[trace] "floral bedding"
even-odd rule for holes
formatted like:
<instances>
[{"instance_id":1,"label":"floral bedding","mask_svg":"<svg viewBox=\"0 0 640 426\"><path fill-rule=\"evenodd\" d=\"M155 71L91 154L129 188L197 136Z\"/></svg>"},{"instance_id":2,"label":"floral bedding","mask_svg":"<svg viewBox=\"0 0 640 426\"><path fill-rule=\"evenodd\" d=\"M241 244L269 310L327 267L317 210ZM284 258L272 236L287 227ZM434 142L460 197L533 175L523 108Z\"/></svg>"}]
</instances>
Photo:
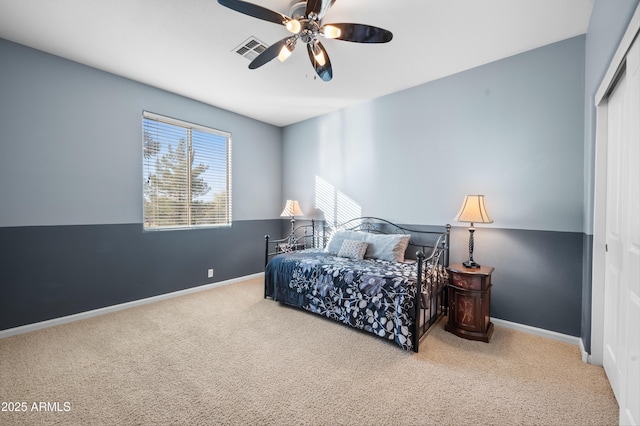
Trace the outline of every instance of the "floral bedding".
<instances>
[{"instance_id":1,"label":"floral bedding","mask_svg":"<svg viewBox=\"0 0 640 426\"><path fill-rule=\"evenodd\" d=\"M265 283L267 295L275 300L324 316L395 342L405 350L413 350L413 337L415 318L416 282L417 272L415 263L394 262L370 258L359 260L340 257L323 251L313 249L277 255L269 263L265 271ZM434 274L426 274L428 279Z\"/></svg>"}]
</instances>

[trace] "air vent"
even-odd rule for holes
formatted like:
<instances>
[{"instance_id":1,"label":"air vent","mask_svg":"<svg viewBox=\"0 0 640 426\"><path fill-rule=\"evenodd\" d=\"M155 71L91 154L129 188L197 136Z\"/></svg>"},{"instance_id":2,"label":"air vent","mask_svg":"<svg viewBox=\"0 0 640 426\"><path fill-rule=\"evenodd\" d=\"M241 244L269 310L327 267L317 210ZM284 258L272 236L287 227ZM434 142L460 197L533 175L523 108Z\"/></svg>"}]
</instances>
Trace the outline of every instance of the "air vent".
<instances>
[{"instance_id":1,"label":"air vent","mask_svg":"<svg viewBox=\"0 0 640 426\"><path fill-rule=\"evenodd\" d=\"M234 49L235 52L251 61L257 57L262 52L268 48L263 42L252 36L245 41Z\"/></svg>"}]
</instances>

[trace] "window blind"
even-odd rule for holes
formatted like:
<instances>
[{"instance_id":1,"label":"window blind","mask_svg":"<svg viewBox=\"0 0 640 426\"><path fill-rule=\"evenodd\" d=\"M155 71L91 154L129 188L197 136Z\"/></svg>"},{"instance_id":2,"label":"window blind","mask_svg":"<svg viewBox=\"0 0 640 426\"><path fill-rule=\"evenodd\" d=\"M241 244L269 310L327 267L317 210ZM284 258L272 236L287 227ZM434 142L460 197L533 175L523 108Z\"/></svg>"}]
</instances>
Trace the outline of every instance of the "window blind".
<instances>
[{"instance_id":1,"label":"window blind","mask_svg":"<svg viewBox=\"0 0 640 426\"><path fill-rule=\"evenodd\" d=\"M148 230L213 226L231 226L231 137L230 133L151 113L144 111L143 116L143 165L144 229Z\"/></svg>"}]
</instances>

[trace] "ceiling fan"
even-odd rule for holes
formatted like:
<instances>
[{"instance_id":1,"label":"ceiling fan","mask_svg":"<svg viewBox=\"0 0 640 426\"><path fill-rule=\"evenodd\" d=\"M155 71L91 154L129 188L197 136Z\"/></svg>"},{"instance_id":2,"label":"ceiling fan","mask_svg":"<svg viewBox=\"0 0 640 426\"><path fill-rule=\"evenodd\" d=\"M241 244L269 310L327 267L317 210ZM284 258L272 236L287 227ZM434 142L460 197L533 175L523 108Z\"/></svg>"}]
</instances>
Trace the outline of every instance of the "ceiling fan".
<instances>
[{"instance_id":1,"label":"ceiling fan","mask_svg":"<svg viewBox=\"0 0 640 426\"><path fill-rule=\"evenodd\" d=\"M377 27L363 24L349 23L342 23L322 24L322 19L336 0L308 0L303 13L299 16L290 17L255 4L238 0L218 0L219 4L246 15L285 26L292 35L286 37L270 46L257 56L249 65L249 69L255 69L278 57L280 61L286 60L292 52L299 40L306 44L311 63L319 77L324 81L330 81L333 75L330 61L326 51L319 39L321 37L361 43L385 43L391 41L393 35L390 31Z\"/></svg>"}]
</instances>

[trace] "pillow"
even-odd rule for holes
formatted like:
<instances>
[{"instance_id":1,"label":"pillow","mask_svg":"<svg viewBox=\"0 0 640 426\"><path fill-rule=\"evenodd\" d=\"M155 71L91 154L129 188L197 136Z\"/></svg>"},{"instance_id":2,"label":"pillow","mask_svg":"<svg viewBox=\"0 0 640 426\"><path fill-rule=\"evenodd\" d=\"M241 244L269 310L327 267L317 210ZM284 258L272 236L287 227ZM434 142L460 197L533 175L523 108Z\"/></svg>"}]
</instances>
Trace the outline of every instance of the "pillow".
<instances>
[{"instance_id":1,"label":"pillow","mask_svg":"<svg viewBox=\"0 0 640 426\"><path fill-rule=\"evenodd\" d=\"M343 241L343 243L337 255L337 256L341 257L345 257L360 260L362 260L367 249L368 243L362 241L350 240L348 239Z\"/></svg>"},{"instance_id":2,"label":"pillow","mask_svg":"<svg viewBox=\"0 0 640 426\"><path fill-rule=\"evenodd\" d=\"M404 259L405 252L408 246L410 235L402 234L366 234L364 241L368 243L368 247L365 256L378 259L396 262L402 262Z\"/></svg>"},{"instance_id":3,"label":"pillow","mask_svg":"<svg viewBox=\"0 0 640 426\"><path fill-rule=\"evenodd\" d=\"M411 235L403 234L379 234L357 231L346 231L342 230L336 232L331 238L327 245L326 251L337 256L345 240L363 241L369 243L364 257L397 262L403 262L404 256Z\"/></svg>"},{"instance_id":4,"label":"pillow","mask_svg":"<svg viewBox=\"0 0 640 426\"><path fill-rule=\"evenodd\" d=\"M326 251L332 254L337 255L341 248L343 243L347 239L358 241L363 241L366 234L362 232L352 231L346 231L342 230L340 231L336 231L328 243L326 247Z\"/></svg>"}]
</instances>

